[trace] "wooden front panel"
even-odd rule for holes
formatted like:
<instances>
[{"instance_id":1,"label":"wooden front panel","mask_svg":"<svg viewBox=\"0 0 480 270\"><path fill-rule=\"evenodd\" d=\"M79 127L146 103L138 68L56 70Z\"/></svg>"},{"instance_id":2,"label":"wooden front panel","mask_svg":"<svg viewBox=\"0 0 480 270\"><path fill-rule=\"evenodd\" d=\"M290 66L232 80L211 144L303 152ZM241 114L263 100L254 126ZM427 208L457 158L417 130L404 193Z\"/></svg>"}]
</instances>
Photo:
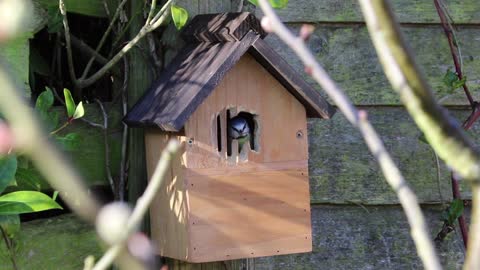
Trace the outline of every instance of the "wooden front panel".
<instances>
[{"instance_id":1,"label":"wooden front panel","mask_svg":"<svg viewBox=\"0 0 480 270\"><path fill-rule=\"evenodd\" d=\"M258 133L259 152L250 151L248 155L248 162L263 163L286 161L304 160L308 159L306 113L302 104L296 100L293 96L250 55L246 53L231 71L227 73L220 84L213 92L199 107L188 120L185 126L185 134L187 138L194 138L194 144L187 146L187 167L192 168L211 168L231 166L233 162L228 162L225 152L218 152L217 145L216 116L224 110L233 108L232 112L246 111L258 115L259 126ZM297 137L298 132L302 133L302 137ZM226 131L222 130L223 136L226 136ZM225 140L222 147L226 149ZM232 165L241 165L246 163L234 164Z\"/></svg>"},{"instance_id":2,"label":"wooden front panel","mask_svg":"<svg viewBox=\"0 0 480 270\"><path fill-rule=\"evenodd\" d=\"M190 248L189 261L194 262L201 262L276 255L311 251L311 233L309 191L307 161L302 162L282 163L280 167L274 164L254 170L248 170L244 171L240 168L236 170L216 171L187 169L187 176L188 194L190 210L189 219Z\"/></svg>"},{"instance_id":3,"label":"wooden front panel","mask_svg":"<svg viewBox=\"0 0 480 270\"><path fill-rule=\"evenodd\" d=\"M187 231L188 221L188 210L185 183L185 147L172 161L172 164L160 189L154 200L150 209L151 235L158 249L158 254L165 256L182 260L186 260L188 256L188 235ZM147 130L145 133L145 140L146 154L148 178L150 179L155 169L161 153L171 138L175 138L185 145L184 138L178 134L166 133L156 130Z\"/></svg>"}]
</instances>

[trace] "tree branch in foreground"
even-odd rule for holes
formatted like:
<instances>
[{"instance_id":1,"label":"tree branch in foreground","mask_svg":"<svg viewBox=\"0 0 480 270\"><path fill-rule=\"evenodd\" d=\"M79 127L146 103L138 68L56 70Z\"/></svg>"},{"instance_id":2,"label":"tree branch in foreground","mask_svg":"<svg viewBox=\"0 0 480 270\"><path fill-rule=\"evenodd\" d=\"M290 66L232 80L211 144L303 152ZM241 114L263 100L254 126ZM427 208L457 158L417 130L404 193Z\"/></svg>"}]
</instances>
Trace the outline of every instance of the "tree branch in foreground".
<instances>
[{"instance_id":1,"label":"tree branch in foreground","mask_svg":"<svg viewBox=\"0 0 480 270\"><path fill-rule=\"evenodd\" d=\"M304 64L307 71L328 94L350 122L354 126L360 131L368 147L377 160L388 183L395 192L405 212L411 228L411 234L416 246L419 255L426 269L441 269L433 244L430 238L430 234L416 197L413 191L411 190L386 150L380 138L371 125L367 120L367 116L365 112L358 112L343 92L331 79L306 46L304 40L308 35L308 31L300 34L301 37L294 36L281 22L271 7L266 0L260 0L259 3L266 17L262 19L262 25L266 31L274 32L297 54Z\"/></svg>"},{"instance_id":2,"label":"tree branch in foreground","mask_svg":"<svg viewBox=\"0 0 480 270\"><path fill-rule=\"evenodd\" d=\"M361 7L368 26L369 32L384 70L394 90L398 92L403 103L418 126L424 133L427 140L441 158L457 173L472 184L473 207L472 212L472 222L470 236L468 243L467 256L464 269L480 269L480 189L479 185L480 177L480 156L473 144L464 134L460 126L436 101L430 88L407 48L394 15L387 1L379 0L360 0Z\"/></svg>"},{"instance_id":3,"label":"tree branch in foreground","mask_svg":"<svg viewBox=\"0 0 480 270\"><path fill-rule=\"evenodd\" d=\"M97 223L97 230L102 238L106 240L112 245L102 258L97 263L93 270L97 270L106 269L122 251L126 245L127 241L132 234L136 232L142 220L159 189L162 185L171 163L171 161L180 148L180 144L176 141L172 139L162 153L155 170L146 189L141 197L137 201L136 205L131 214L125 222L118 221L122 226L119 231L118 235L110 236L112 230L109 224L105 224L104 220L108 220L108 218L102 218L102 216L116 216L116 213L106 213L102 208ZM106 212L113 208L112 212L117 210L108 205L105 208ZM119 204L119 203L118 202L110 204Z\"/></svg>"}]
</instances>

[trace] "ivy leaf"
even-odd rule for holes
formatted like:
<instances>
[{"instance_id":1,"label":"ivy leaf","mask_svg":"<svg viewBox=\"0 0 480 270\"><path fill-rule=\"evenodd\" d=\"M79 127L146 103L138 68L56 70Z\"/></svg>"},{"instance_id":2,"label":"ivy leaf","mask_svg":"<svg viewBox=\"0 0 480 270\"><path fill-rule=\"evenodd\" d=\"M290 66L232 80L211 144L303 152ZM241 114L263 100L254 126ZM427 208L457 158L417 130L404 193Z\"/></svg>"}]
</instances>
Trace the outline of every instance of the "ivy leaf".
<instances>
[{"instance_id":1,"label":"ivy leaf","mask_svg":"<svg viewBox=\"0 0 480 270\"><path fill-rule=\"evenodd\" d=\"M183 8L179 6L175 5L171 5L171 15L176 28L179 30L185 25L188 19L188 12Z\"/></svg>"},{"instance_id":2,"label":"ivy leaf","mask_svg":"<svg viewBox=\"0 0 480 270\"><path fill-rule=\"evenodd\" d=\"M73 115L73 119L78 119L84 116L85 112L84 109L83 104L81 101L77 106L75 110L75 113Z\"/></svg>"},{"instance_id":3,"label":"ivy leaf","mask_svg":"<svg viewBox=\"0 0 480 270\"><path fill-rule=\"evenodd\" d=\"M0 226L10 239L13 239L17 235L20 230L20 219L19 215L0 215Z\"/></svg>"},{"instance_id":4,"label":"ivy leaf","mask_svg":"<svg viewBox=\"0 0 480 270\"><path fill-rule=\"evenodd\" d=\"M15 174L17 170L17 159L15 155L9 155L4 157L0 157L0 193L4 191L4 190L15 178Z\"/></svg>"},{"instance_id":5,"label":"ivy leaf","mask_svg":"<svg viewBox=\"0 0 480 270\"><path fill-rule=\"evenodd\" d=\"M47 87L46 86L46 90L41 93L38 97L36 101L35 108L42 113L46 113L53 105L54 101L54 97L51 89Z\"/></svg>"},{"instance_id":6,"label":"ivy leaf","mask_svg":"<svg viewBox=\"0 0 480 270\"><path fill-rule=\"evenodd\" d=\"M282 9L286 7L288 3L288 0L269 0L270 5L275 9ZM248 1L256 6L258 6L258 0L250 0Z\"/></svg>"},{"instance_id":7,"label":"ivy leaf","mask_svg":"<svg viewBox=\"0 0 480 270\"><path fill-rule=\"evenodd\" d=\"M449 91L451 92L456 89L463 86L465 83L467 79L465 75L460 81L458 74L448 69L443 79L444 84L448 87Z\"/></svg>"},{"instance_id":8,"label":"ivy leaf","mask_svg":"<svg viewBox=\"0 0 480 270\"><path fill-rule=\"evenodd\" d=\"M15 192L9 193L0 197L0 215L9 215L27 213L43 211L53 209L63 209L60 205L47 195L40 192L34 191L19 191Z\"/></svg>"},{"instance_id":9,"label":"ivy leaf","mask_svg":"<svg viewBox=\"0 0 480 270\"><path fill-rule=\"evenodd\" d=\"M67 114L69 118L72 118L75 113L76 107L72 96L70 91L69 90L65 88L64 90L65 104L67 110Z\"/></svg>"},{"instance_id":10,"label":"ivy leaf","mask_svg":"<svg viewBox=\"0 0 480 270\"><path fill-rule=\"evenodd\" d=\"M60 115L58 111L53 111L49 112L47 117L51 127L51 129L55 129L58 126L59 122Z\"/></svg>"},{"instance_id":11,"label":"ivy leaf","mask_svg":"<svg viewBox=\"0 0 480 270\"><path fill-rule=\"evenodd\" d=\"M464 209L464 205L462 200L458 199L454 199L456 200L453 200L449 207L444 213L444 221L448 223L450 225L454 223L456 219L458 219L462 214Z\"/></svg>"},{"instance_id":12,"label":"ivy leaf","mask_svg":"<svg viewBox=\"0 0 480 270\"><path fill-rule=\"evenodd\" d=\"M61 144L63 148L64 149L68 151L73 151L79 148L81 139L81 136L77 133L70 133L65 136L61 137L62 136L56 136L56 138L57 142Z\"/></svg>"}]
</instances>

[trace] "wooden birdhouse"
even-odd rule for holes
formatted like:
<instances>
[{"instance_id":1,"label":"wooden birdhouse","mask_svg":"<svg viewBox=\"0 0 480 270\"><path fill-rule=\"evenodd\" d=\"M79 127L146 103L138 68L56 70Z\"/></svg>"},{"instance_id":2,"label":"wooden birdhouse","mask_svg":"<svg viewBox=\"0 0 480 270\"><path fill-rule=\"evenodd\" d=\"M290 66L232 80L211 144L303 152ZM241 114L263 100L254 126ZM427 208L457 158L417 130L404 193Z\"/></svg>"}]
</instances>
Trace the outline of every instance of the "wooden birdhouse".
<instances>
[{"instance_id":1,"label":"wooden birdhouse","mask_svg":"<svg viewBox=\"0 0 480 270\"><path fill-rule=\"evenodd\" d=\"M262 40L265 35L256 17L248 13L197 15L184 30L183 35L186 45L154 84L126 116L125 121L131 126L144 127L148 175L151 175L162 151L169 139L175 138L182 142L182 150L175 160L150 212L152 238L156 241L160 255L191 262L203 262L304 252L308 252L312 249L308 171L307 117L330 118L334 111L332 107Z\"/></svg>"}]
</instances>

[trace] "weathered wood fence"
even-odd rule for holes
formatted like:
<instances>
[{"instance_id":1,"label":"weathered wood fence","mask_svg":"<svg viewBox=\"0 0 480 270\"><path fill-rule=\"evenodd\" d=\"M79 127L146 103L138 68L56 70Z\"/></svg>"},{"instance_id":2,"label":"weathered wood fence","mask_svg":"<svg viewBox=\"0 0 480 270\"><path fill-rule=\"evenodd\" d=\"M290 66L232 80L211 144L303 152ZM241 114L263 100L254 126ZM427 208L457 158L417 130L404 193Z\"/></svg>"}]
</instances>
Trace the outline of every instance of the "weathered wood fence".
<instances>
[{"instance_id":1,"label":"weathered wood fence","mask_svg":"<svg viewBox=\"0 0 480 270\"><path fill-rule=\"evenodd\" d=\"M310 176L314 249L313 253L253 259L246 261L193 265L170 261L171 269L419 269L421 264L409 235L409 227L396 198L385 182L373 157L367 150L359 134L347 122L340 113L329 121L311 120L309 124L310 156ZM433 239L442 226L441 215L443 204L452 200L449 171L443 164L440 169L441 175L438 182L435 158L429 146L419 140L420 133L402 106L397 95L392 91L384 75L369 37L358 5L355 0L290 0L288 8L277 11L292 30L297 31L303 22L316 25L316 31L308 42L321 63L357 105L367 110L372 121L406 178L417 194L429 223ZM469 113L468 102L460 90L447 97L447 90L442 81L446 70L454 68L448 46L432 0L392 1L404 34L436 94L458 119L463 120ZM77 238L78 226L72 225L72 216L24 223L19 253L31 259L24 266L50 265L49 262L78 269L82 263L82 257L92 253L100 254L91 230L85 229ZM477 0L446 1L451 15L457 24L457 38L462 51L464 69L475 98L480 98L480 6ZM99 135L90 134L88 130L80 128L85 132L87 140L75 156L88 155L77 162L91 183L105 178L101 166L102 153ZM452 233L438 247L442 262L446 269L459 269L464 257L460 233ZM192 14L236 11L240 0L183 0L178 2ZM265 38L299 73L303 73L303 67L291 51L274 36ZM34 256L42 253L44 248L59 250L63 248L41 246L50 237L56 239L65 250L76 250L61 256ZM163 40L172 45L179 46L178 34L172 29L165 32ZM480 128L477 124L469 134L479 143ZM243 9L253 11L260 17L261 13L245 1ZM118 142L113 135L113 151L118 151ZM461 189L466 199L470 198L469 190ZM172 51L166 55L171 58L176 52ZM0 268L6 264L3 259Z\"/></svg>"}]
</instances>

